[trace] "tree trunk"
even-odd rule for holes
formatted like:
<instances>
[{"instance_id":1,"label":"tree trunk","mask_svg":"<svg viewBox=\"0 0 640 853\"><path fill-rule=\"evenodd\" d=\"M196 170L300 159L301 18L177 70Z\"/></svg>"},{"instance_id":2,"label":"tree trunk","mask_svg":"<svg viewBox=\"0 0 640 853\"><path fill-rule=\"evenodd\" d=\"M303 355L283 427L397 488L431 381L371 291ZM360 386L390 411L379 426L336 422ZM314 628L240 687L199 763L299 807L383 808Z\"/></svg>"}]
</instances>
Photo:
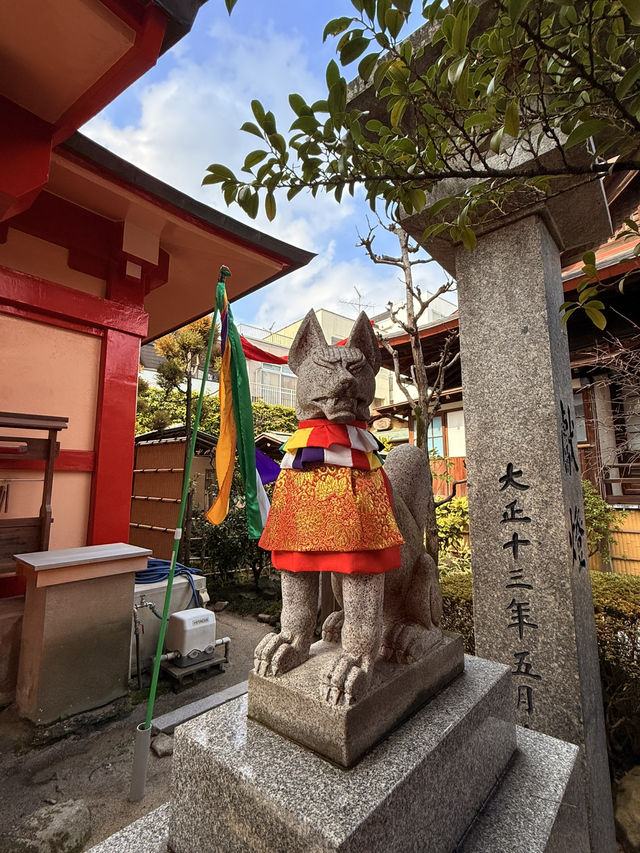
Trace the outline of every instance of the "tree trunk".
<instances>
[{"instance_id":1,"label":"tree trunk","mask_svg":"<svg viewBox=\"0 0 640 853\"><path fill-rule=\"evenodd\" d=\"M411 260L409 254L409 235L399 227L397 233L401 250L402 266L405 280L406 297L407 326L410 330L410 341L414 370L414 380L418 396L416 403L412 406L415 423L415 444L428 455L429 397L429 387L419 333L415 317L414 300L414 291ZM436 524L435 503L430 465L427 487L429 494L425 541L427 551L437 564L438 558L438 540Z\"/></svg>"}]
</instances>

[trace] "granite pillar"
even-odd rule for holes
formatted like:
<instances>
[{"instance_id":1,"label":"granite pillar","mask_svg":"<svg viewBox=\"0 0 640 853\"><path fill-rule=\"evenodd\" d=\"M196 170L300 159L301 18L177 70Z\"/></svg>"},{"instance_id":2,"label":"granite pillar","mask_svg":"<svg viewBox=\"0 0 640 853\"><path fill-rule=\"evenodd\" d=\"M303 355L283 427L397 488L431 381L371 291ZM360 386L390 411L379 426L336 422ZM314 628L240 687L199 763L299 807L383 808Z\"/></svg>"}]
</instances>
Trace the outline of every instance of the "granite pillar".
<instances>
[{"instance_id":1,"label":"granite pillar","mask_svg":"<svg viewBox=\"0 0 640 853\"><path fill-rule=\"evenodd\" d=\"M461 351L464 394L476 648L479 655L511 666L513 700L519 724L582 746L592 850L601 853L615 849L610 789L580 473L578 467L567 336L558 310L563 298L559 249L543 217L535 213L482 235L473 254L459 247L454 258L459 291Z\"/></svg>"}]
</instances>

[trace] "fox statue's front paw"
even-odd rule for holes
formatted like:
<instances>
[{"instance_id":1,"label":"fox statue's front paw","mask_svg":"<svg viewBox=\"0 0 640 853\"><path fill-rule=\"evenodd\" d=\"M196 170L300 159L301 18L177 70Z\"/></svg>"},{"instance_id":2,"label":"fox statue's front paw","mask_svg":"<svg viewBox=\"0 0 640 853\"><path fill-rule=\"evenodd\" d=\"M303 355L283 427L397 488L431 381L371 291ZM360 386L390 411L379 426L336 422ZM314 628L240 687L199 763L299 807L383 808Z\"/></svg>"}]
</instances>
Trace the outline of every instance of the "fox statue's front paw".
<instances>
[{"instance_id":1,"label":"fox statue's front paw","mask_svg":"<svg viewBox=\"0 0 640 853\"><path fill-rule=\"evenodd\" d=\"M281 632L279 634L269 633L263 638L256 648L254 654L254 670L260 676L276 676L284 673L298 666L309 658L309 648L298 639L291 635Z\"/></svg>"},{"instance_id":2,"label":"fox statue's front paw","mask_svg":"<svg viewBox=\"0 0 640 853\"><path fill-rule=\"evenodd\" d=\"M341 640L341 634L344 621L344 610L339 610L331 613L325 620L322 627L322 639L326 642L339 643Z\"/></svg>"},{"instance_id":3,"label":"fox statue's front paw","mask_svg":"<svg viewBox=\"0 0 640 853\"><path fill-rule=\"evenodd\" d=\"M429 629L417 624L399 622L393 625L384 632L381 648L381 652L384 658L390 662L402 664L410 664L422 658L434 646L441 640L442 636L440 629Z\"/></svg>"},{"instance_id":4,"label":"fox statue's front paw","mask_svg":"<svg viewBox=\"0 0 640 853\"><path fill-rule=\"evenodd\" d=\"M366 694L370 685L373 661L363 656L355 656L347 652L342 652L335 660L331 670L322 683L320 689L322 697L331 705L338 706L348 706L360 699Z\"/></svg>"}]
</instances>

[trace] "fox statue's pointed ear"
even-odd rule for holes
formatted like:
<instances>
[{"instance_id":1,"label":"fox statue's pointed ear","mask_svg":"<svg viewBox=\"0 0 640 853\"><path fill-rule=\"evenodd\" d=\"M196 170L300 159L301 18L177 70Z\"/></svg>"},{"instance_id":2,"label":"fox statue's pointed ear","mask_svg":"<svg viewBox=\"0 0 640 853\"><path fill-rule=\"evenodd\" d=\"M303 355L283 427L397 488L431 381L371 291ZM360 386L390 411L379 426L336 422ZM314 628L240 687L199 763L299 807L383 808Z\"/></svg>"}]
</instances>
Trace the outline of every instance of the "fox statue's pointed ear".
<instances>
[{"instance_id":1,"label":"fox statue's pointed ear","mask_svg":"<svg viewBox=\"0 0 640 853\"><path fill-rule=\"evenodd\" d=\"M379 371L381 364L381 360L380 351L377 340L370 321L366 313L361 312L358 317L351 332L347 343L347 347L353 347L359 349L363 354L375 373Z\"/></svg>"},{"instance_id":2,"label":"fox statue's pointed ear","mask_svg":"<svg viewBox=\"0 0 640 853\"><path fill-rule=\"evenodd\" d=\"M288 366L296 375L299 368L315 347L326 347L327 345L324 335L313 309L307 313L303 320L296 335L289 351L288 360Z\"/></svg>"}]
</instances>

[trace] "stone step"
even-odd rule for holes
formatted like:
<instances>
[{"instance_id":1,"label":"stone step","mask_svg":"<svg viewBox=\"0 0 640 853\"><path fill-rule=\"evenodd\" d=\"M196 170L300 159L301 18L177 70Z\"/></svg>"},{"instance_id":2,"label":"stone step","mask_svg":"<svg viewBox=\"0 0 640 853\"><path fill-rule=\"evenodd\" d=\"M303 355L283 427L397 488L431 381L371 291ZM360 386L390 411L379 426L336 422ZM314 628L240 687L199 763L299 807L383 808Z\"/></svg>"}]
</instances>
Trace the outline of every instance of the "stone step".
<instances>
[{"instance_id":1,"label":"stone step","mask_svg":"<svg viewBox=\"0 0 640 853\"><path fill-rule=\"evenodd\" d=\"M511 677L508 667L477 658L465 658L465 672L348 772L331 764L246 717L246 697L238 698L178 728L175 734L170 848L176 853L239 853L250 850L268 853L351 853L382 850L451 853L504 772L516 746L515 726L512 720Z\"/></svg>"},{"instance_id":2,"label":"stone step","mask_svg":"<svg viewBox=\"0 0 640 853\"><path fill-rule=\"evenodd\" d=\"M590 849L579 750L576 746L528 729L517 727L517 748L507 772L486 805L473 823L456 849L456 853L495 853L499 851L512 851L516 853L581 853Z\"/></svg>"}]
</instances>

